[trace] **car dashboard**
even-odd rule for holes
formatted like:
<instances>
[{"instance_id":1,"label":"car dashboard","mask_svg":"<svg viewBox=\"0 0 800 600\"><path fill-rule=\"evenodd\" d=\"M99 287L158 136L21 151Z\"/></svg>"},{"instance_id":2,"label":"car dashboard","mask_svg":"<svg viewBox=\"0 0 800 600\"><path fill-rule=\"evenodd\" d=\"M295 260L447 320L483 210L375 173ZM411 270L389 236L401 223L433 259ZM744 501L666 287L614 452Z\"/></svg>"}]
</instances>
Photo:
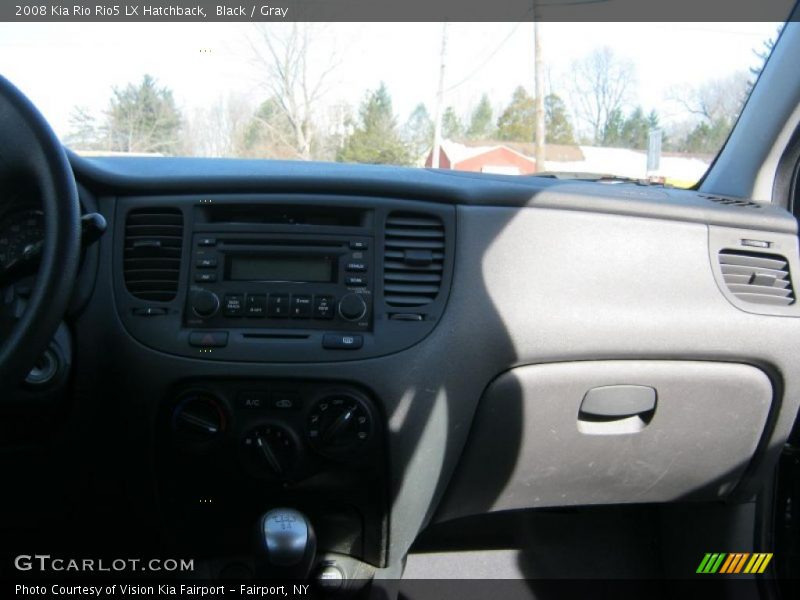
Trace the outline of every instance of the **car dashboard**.
<instances>
[{"instance_id":1,"label":"car dashboard","mask_svg":"<svg viewBox=\"0 0 800 600\"><path fill-rule=\"evenodd\" d=\"M53 437L50 448L64 460L36 463L64 487L59 511L78 506L76 523L104 522L124 512L126 530L143 545L195 553L207 560L212 577L226 573L246 552L254 518L273 505L303 509L315 525L321 555L351 578L400 565L421 530L434 523L500 511L616 504L750 501L776 460L799 409L800 376L787 359L800 351L800 312L794 288L799 280L796 220L775 206L663 187L463 174L364 166L168 158L84 158L70 154L85 210L102 213L109 230L86 252L68 323L73 366L68 388L66 439ZM33 520L41 509L41 488L20 496L19 513ZM99 538L117 537L103 527L88 527Z\"/></svg>"}]
</instances>

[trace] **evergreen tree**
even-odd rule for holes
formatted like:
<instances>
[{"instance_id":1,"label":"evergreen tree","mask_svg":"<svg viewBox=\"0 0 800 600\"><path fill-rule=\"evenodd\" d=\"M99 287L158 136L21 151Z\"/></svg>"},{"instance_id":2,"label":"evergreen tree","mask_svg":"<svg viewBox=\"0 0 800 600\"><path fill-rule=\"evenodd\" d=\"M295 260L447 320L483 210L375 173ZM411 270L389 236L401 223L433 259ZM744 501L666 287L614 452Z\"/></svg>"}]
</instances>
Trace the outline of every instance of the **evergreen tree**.
<instances>
[{"instance_id":1,"label":"evergreen tree","mask_svg":"<svg viewBox=\"0 0 800 600\"><path fill-rule=\"evenodd\" d=\"M414 157L421 157L432 148L434 129L434 124L425 105L420 102L412 112L404 127L404 138L410 147Z\"/></svg>"},{"instance_id":2,"label":"evergreen tree","mask_svg":"<svg viewBox=\"0 0 800 600\"><path fill-rule=\"evenodd\" d=\"M490 139L493 135L493 111L487 95L483 94L478 104L471 114L469 125L466 132L466 137L471 140L486 139Z\"/></svg>"},{"instance_id":3,"label":"evergreen tree","mask_svg":"<svg viewBox=\"0 0 800 600\"><path fill-rule=\"evenodd\" d=\"M368 94L363 102L359 112L359 122L355 126L351 134L346 138L343 146L337 154L337 160L341 162L353 162L357 163L407 165L411 164L412 158L409 149L399 134L392 106L391 98L384 83L381 83L377 90Z\"/></svg>"},{"instance_id":4,"label":"evergreen tree","mask_svg":"<svg viewBox=\"0 0 800 600\"><path fill-rule=\"evenodd\" d=\"M464 133L463 126L454 109L452 106L448 106L443 113L442 122L442 135L444 139L455 140L462 138Z\"/></svg>"},{"instance_id":5,"label":"evergreen tree","mask_svg":"<svg viewBox=\"0 0 800 600\"><path fill-rule=\"evenodd\" d=\"M519 86L513 93L511 101L499 117L497 127L498 138L502 140L524 142L532 142L535 134L535 103L533 98L527 93L523 87Z\"/></svg>"},{"instance_id":6,"label":"evergreen tree","mask_svg":"<svg viewBox=\"0 0 800 600\"><path fill-rule=\"evenodd\" d=\"M545 97L545 124L547 143L556 144L571 145L575 144L574 131L569 119L565 105L562 99L556 94L550 94Z\"/></svg>"},{"instance_id":7,"label":"evergreen tree","mask_svg":"<svg viewBox=\"0 0 800 600\"><path fill-rule=\"evenodd\" d=\"M158 87L155 78L146 74L139 85L130 84L123 89L115 88L106 115L107 121L105 127L111 150L125 152L148 152L174 154L179 150L182 119L171 91L165 87Z\"/></svg>"},{"instance_id":8,"label":"evergreen tree","mask_svg":"<svg viewBox=\"0 0 800 600\"><path fill-rule=\"evenodd\" d=\"M650 127L648 120L645 116L641 107L636 107L626 120L622 129L622 147L634 149L642 149L647 148Z\"/></svg>"},{"instance_id":9,"label":"evergreen tree","mask_svg":"<svg viewBox=\"0 0 800 600\"><path fill-rule=\"evenodd\" d=\"M623 131L626 120L620 108L614 108L609 114L605 124L601 139L601 145L607 147L619 147L623 146Z\"/></svg>"}]
</instances>

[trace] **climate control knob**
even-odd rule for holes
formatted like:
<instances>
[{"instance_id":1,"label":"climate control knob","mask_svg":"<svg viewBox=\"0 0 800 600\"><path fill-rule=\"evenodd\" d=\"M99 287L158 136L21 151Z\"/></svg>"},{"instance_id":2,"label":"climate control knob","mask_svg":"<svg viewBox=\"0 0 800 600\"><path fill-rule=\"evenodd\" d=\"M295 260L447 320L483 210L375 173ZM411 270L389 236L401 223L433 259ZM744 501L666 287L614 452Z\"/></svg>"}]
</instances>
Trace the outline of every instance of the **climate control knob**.
<instances>
[{"instance_id":1,"label":"climate control knob","mask_svg":"<svg viewBox=\"0 0 800 600\"><path fill-rule=\"evenodd\" d=\"M367 312L367 305L362 294L350 293L342 297L339 304L339 312L342 317L343 318L349 321L358 321L365 317Z\"/></svg>"},{"instance_id":2,"label":"climate control knob","mask_svg":"<svg viewBox=\"0 0 800 600\"><path fill-rule=\"evenodd\" d=\"M258 474L265 475L271 475L280 479L286 479L290 477L298 459L298 445L293 434L284 426L273 423L268 423L257 427L248 432L243 441L244 446L250 463Z\"/></svg>"},{"instance_id":3,"label":"climate control knob","mask_svg":"<svg viewBox=\"0 0 800 600\"><path fill-rule=\"evenodd\" d=\"M190 292L190 305L196 316L203 318L209 318L216 314L220 307L220 301L218 296L209 290L201 289Z\"/></svg>"},{"instance_id":4,"label":"climate control knob","mask_svg":"<svg viewBox=\"0 0 800 600\"><path fill-rule=\"evenodd\" d=\"M373 420L369 405L364 400L349 393L336 393L322 398L314 403L307 418L307 434L310 444L320 453L331 458L347 459L359 455L366 445L372 434Z\"/></svg>"}]
</instances>

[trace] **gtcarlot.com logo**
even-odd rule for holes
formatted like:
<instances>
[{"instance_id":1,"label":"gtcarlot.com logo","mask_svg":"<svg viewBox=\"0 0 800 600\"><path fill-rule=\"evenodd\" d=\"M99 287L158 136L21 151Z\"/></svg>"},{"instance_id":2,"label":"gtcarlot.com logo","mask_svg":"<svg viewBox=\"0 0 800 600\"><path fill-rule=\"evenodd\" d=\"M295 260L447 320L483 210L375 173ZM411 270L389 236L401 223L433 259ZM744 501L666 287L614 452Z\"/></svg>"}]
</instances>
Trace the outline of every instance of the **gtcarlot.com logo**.
<instances>
[{"instance_id":1,"label":"gtcarlot.com logo","mask_svg":"<svg viewBox=\"0 0 800 600\"><path fill-rule=\"evenodd\" d=\"M761 574L765 571L773 556L773 553L706 553L696 571L699 574Z\"/></svg>"},{"instance_id":2,"label":"gtcarlot.com logo","mask_svg":"<svg viewBox=\"0 0 800 600\"><path fill-rule=\"evenodd\" d=\"M194 559L164 559L156 558L152 559L130 558L105 559L85 558L71 558L53 557L49 555L39 554L37 555L18 555L14 561L15 568L19 571L62 572L140 572L144 571L155 572L186 572L194 570Z\"/></svg>"}]
</instances>

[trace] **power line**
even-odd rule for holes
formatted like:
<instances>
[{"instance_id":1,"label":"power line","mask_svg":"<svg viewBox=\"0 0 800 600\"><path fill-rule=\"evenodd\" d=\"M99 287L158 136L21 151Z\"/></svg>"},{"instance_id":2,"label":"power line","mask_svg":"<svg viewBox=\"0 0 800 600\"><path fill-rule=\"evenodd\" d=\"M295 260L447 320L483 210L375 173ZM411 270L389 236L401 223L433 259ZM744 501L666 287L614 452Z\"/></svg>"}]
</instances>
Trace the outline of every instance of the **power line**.
<instances>
[{"instance_id":1,"label":"power line","mask_svg":"<svg viewBox=\"0 0 800 600\"><path fill-rule=\"evenodd\" d=\"M478 73L482 68L486 66L503 47L519 28L523 21L518 22L494 50L474 69L465 77L451 86L445 89L445 92L449 92L459 87L465 83Z\"/></svg>"}]
</instances>

